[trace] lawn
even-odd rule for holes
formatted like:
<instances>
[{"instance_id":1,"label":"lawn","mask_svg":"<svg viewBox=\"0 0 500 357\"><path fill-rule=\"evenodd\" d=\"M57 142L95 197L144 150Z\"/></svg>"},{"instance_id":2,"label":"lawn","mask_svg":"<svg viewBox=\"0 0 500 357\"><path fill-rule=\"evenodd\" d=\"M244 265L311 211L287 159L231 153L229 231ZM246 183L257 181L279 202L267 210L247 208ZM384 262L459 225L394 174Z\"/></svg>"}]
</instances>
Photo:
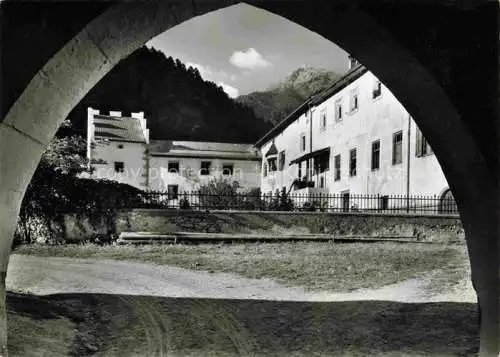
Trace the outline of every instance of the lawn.
<instances>
[{"instance_id":1,"label":"lawn","mask_svg":"<svg viewBox=\"0 0 500 357\"><path fill-rule=\"evenodd\" d=\"M432 285L442 287L458 283L468 272L467 252L464 245L419 244L415 243L407 244L386 242L378 243L359 243L284 242L278 243L201 244L197 245L178 244L174 245L153 245L133 246L63 245L59 246L31 245L18 247L14 253L41 256L110 259L140 262L187 268L195 270L238 274L250 278L269 278L289 286L302 286L311 290L323 290L348 291L360 288L374 288L404 280L432 274Z\"/></svg>"},{"instance_id":2,"label":"lawn","mask_svg":"<svg viewBox=\"0 0 500 357\"><path fill-rule=\"evenodd\" d=\"M403 356L410 357L436 356L449 357L472 357L478 352L477 305L470 303L439 302L435 303L404 303L385 301L300 302L284 301L177 298L130 295L74 293L70 294L36 295L10 292L7 298L9 326L9 347L13 356L93 356L98 357L179 356L255 356L298 357L321 356L357 357L362 356L387 357ZM197 270L232 273L253 278L270 278L291 286L301 285L309 289L326 289L345 291L361 288L373 288L407 279L431 275L433 284L441 289L459 282L468 271L466 246L454 245L379 243L334 243L297 242L293 243L271 243L121 246L74 245L56 246L35 245L18 247L14 253L28 255L122 260L182 267Z\"/></svg>"}]
</instances>

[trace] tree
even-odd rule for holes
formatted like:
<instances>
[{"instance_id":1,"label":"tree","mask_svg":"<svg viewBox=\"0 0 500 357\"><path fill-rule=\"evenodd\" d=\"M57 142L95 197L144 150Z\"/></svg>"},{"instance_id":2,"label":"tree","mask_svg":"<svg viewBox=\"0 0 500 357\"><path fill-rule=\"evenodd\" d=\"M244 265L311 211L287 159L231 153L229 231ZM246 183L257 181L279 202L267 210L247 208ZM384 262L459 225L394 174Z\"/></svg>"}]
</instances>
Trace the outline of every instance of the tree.
<instances>
[{"instance_id":1,"label":"tree","mask_svg":"<svg viewBox=\"0 0 500 357\"><path fill-rule=\"evenodd\" d=\"M26 191L20 210L19 216L18 239L29 243L34 240L33 229L45 229L49 231L55 230L53 224L57 217L57 211L62 207L70 205L71 201L64 192L71 182L76 179L77 175L87 170L86 147L86 140L79 136L68 136L66 137L55 137L44 152ZM62 127L66 128L72 126L66 121Z\"/></svg>"},{"instance_id":2,"label":"tree","mask_svg":"<svg viewBox=\"0 0 500 357\"><path fill-rule=\"evenodd\" d=\"M142 191L131 186L111 181L80 178L80 174L88 170L88 161L86 157L86 140L80 136L64 136L54 138L43 154L31 181L28 186L20 210L17 235L14 245L22 242L31 243L37 238L42 237L51 240L64 238L64 227L63 216L68 213L78 215L94 222L98 221L107 225L108 229L107 236L100 239L109 239L114 230L114 218L118 209L132 206L136 207L141 205L143 201Z\"/></svg>"},{"instance_id":3,"label":"tree","mask_svg":"<svg viewBox=\"0 0 500 357\"><path fill-rule=\"evenodd\" d=\"M228 209L237 206L240 198L237 192L239 186L238 182L222 178L216 178L203 185L201 185L198 192L200 203L202 208L211 209Z\"/></svg>"}]
</instances>

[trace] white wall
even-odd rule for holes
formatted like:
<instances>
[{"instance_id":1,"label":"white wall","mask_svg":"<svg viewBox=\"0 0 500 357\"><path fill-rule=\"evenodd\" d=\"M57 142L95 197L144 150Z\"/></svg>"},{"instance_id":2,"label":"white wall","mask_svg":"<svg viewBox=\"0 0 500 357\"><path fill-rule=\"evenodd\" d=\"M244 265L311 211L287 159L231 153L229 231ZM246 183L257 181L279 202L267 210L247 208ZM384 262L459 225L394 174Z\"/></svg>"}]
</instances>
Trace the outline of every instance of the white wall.
<instances>
[{"instance_id":1,"label":"white wall","mask_svg":"<svg viewBox=\"0 0 500 357\"><path fill-rule=\"evenodd\" d=\"M370 72L368 72L320 104L312 108L312 151L330 147L330 158L329 171L324 174L328 191L333 195L348 190L353 194L403 195L407 193L408 125L410 120L410 195L439 195L448 185L434 154L419 158L415 156L416 126L408 113L387 88L382 86L382 95L373 99L372 94L376 77ZM306 133L307 139L306 152L309 152L309 123L307 118L311 114L305 113L274 138L278 151L286 149L287 153L286 162L304 154L298 151L300 132ZM278 173L274 180L262 177L261 190L265 193L284 186L288 187L297 175L297 164L286 170L290 174ZM402 164L392 165L392 152L393 134L399 131L403 131L402 156ZM380 140L380 169L371 171L371 143L376 140ZM349 151L353 148L357 149L357 173L354 177L349 177ZM341 154L341 180L334 181L334 156ZM350 113L350 99L352 90L358 92L358 109ZM338 123L335 119L335 104L339 99L342 103L343 117ZM325 131L321 126L321 113L326 110L327 123ZM260 149L263 159L272 141L271 139ZM320 177L315 175L313 179L318 187ZM303 165L302 175L305 176L305 169Z\"/></svg>"},{"instance_id":2,"label":"white wall","mask_svg":"<svg viewBox=\"0 0 500 357\"><path fill-rule=\"evenodd\" d=\"M196 190L203 184L218 177L222 177L232 181L238 181L241 190L247 190L253 188L258 188L260 183L260 162L247 160L215 159L171 157L152 156L150 159L151 175L151 189L158 191L165 191L168 185L178 185L179 192L191 191ZM211 161L211 169L209 175L200 175L201 161ZM179 162L179 173L168 173L168 161L175 161ZM233 175L222 175L222 169L224 164L233 164Z\"/></svg>"},{"instance_id":3,"label":"white wall","mask_svg":"<svg viewBox=\"0 0 500 357\"><path fill-rule=\"evenodd\" d=\"M94 143L92 150L92 158L95 160L103 160L107 163L94 165L95 169L93 177L113 180L131 185L143 189L147 189L147 167L146 144L142 143L119 142L111 141L99 141ZM116 172L114 162L124 162L124 172ZM118 148L119 145L123 145L123 148Z\"/></svg>"},{"instance_id":4,"label":"white wall","mask_svg":"<svg viewBox=\"0 0 500 357\"><path fill-rule=\"evenodd\" d=\"M273 193L277 190L281 190L283 186L288 190L294 179L298 177L298 166L288 164L291 160L309 152L309 122L308 113L303 114L273 139L278 152L285 150L285 166L282 171L269 172L265 178L262 174L261 182L261 192L266 194L271 192ZM265 156L267 152L272 144L272 139L261 146L262 167L261 171L263 172L266 160ZM301 134L306 134L306 151L301 150ZM302 177L306 174L305 165L302 170ZM279 162L279 155L277 159Z\"/></svg>"}]
</instances>

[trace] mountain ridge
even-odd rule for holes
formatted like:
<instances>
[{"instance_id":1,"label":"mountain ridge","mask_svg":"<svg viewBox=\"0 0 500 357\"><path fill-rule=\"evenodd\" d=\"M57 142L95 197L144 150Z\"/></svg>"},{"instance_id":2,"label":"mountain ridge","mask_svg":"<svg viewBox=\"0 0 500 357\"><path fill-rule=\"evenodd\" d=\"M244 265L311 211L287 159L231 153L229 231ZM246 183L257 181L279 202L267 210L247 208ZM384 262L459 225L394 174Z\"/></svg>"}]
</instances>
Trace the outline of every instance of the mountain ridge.
<instances>
[{"instance_id":1,"label":"mountain ridge","mask_svg":"<svg viewBox=\"0 0 500 357\"><path fill-rule=\"evenodd\" d=\"M256 116L275 125L304 102L307 98L320 92L331 86L341 76L335 72L322 68L317 68L310 66L301 66L292 72L280 82L270 86L266 90L257 91L237 97L236 101L252 108Z\"/></svg>"}]
</instances>

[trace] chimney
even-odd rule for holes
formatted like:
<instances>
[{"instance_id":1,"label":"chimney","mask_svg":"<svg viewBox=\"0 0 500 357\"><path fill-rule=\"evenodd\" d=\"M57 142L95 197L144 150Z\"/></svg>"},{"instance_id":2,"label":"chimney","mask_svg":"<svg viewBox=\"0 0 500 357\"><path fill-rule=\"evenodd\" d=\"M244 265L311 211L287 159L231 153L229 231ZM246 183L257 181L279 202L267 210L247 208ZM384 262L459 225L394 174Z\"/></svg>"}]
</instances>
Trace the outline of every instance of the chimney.
<instances>
[{"instance_id":1,"label":"chimney","mask_svg":"<svg viewBox=\"0 0 500 357\"><path fill-rule=\"evenodd\" d=\"M349 64L349 70L351 70L356 67L356 66L360 64L359 63L353 56L349 54L348 56Z\"/></svg>"},{"instance_id":2,"label":"chimney","mask_svg":"<svg viewBox=\"0 0 500 357\"><path fill-rule=\"evenodd\" d=\"M134 118L140 119L144 119L144 112L142 111L140 112L135 113L133 112L131 113L131 117Z\"/></svg>"}]
</instances>

